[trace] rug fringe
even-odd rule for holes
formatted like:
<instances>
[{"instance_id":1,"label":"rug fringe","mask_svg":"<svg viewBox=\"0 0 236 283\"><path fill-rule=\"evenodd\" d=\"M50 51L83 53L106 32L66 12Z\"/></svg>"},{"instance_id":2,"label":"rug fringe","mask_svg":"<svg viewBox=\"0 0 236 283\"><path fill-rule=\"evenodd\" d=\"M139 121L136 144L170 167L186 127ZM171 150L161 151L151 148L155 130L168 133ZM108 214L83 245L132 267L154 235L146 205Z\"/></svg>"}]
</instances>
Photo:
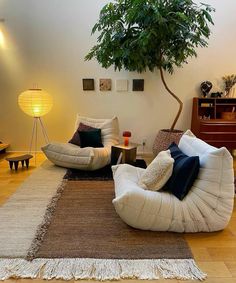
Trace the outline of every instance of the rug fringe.
<instances>
[{"instance_id":1,"label":"rug fringe","mask_svg":"<svg viewBox=\"0 0 236 283\"><path fill-rule=\"evenodd\" d=\"M40 278L49 280L52 279L74 280L85 279L91 279L103 281L108 280L131 279L146 279L151 280L160 278L186 280L190 279L195 280L203 280L206 278L206 274L199 269L193 259L157 259L131 260L109 259L85 259L75 258L53 259L36 259L29 261L18 258L16 259L0 259L0 280L5 280L11 278L31 278L29 279Z\"/></svg>"}]
</instances>

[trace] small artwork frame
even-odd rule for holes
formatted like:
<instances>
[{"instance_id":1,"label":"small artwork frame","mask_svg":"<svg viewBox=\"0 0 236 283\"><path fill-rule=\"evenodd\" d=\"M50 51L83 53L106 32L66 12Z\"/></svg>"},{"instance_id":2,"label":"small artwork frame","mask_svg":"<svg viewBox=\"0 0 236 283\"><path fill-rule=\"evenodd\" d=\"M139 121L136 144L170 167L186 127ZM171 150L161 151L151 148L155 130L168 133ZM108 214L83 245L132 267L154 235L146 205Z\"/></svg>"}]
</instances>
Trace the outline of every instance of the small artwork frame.
<instances>
[{"instance_id":1,"label":"small artwork frame","mask_svg":"<svg viewBox=\"0 0 236 283\"><path fill-rule=\"evenodd\" d=\"M83 90L86 91L93 91L95 90L95 86L94 79L88 78L84 78L83 80L82 78L83 86Z\"/></svg>"},{"instance_id":2,"label":"small artwork frame","mask_svg":"<svg viewBox=\"0 0 236 283\"><path fill-rule=\"evenodd\" d=\"M100 79L99 81L99 85L100 91L111 91L112 87L112 80L110 79Z\"/></svg>"},{"instance_id":3,"label":"small artwork frame","mask_svg":"<svg viewBox=\"0 0 236 283\"><path fill-rule=\"evenodd\" d=\"M128 90L128 80L126 79L117 79L116 82L116 91L119 92L127 92Z\"/></svg>"},{"instance_id":4,"label":"small artwork frame","mask_svg":"<svg viewBox=\"0 0 236 283\"><path fill-rule=\"evenodd\" d=\"M135 91L144 91L144 79L133 79L133 83L132 90Z\"/></svg>"}]
</instances>

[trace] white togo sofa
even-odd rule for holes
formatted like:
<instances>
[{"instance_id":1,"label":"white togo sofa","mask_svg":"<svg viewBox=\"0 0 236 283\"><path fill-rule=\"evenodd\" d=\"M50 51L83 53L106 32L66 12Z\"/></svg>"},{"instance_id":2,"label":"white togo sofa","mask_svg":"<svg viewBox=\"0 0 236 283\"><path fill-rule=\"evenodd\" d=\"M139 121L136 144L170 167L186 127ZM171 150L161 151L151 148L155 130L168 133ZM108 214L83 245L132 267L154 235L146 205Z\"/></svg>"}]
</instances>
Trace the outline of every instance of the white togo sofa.
<instances>
[{"instance_id":1,"label":"white togo sofa","mask_svg":"<svg viewBox=\"0 0 236 283\"><path fill-rule=\"evenodd\" d=\"M75 132L81 122L86 125L97 128L101 129L102 142L104 147L100 148L86 147L82 148L76 145L69 143L62 143L54 142L42 147L42 150L50 161L59 166L69 168L73 168L83 170L95 170L103 167L110 163L111 151L111 146L119 143L119 129L118 118L114 117L111 119L96 119L92 118L84 117L77 115L75 126Z\"/></svg>"},{"instance_id":2,"label":"white togo sofa","mask_svg":"<svg viewBox=\"0 0 236 283\"><path fill-rule=\"evenodd\" d=\"M193 156L198 155L200 159L200 169L199 174L187 196L181 201L169 192L163 191L158 192L145 190L138 186L138 182L145 169L138 168L125 164L113 166L113 171L115 186L115 198L113 202L115 209L124 222L133 227L146 230L161 231L188 232L210 232L224 229L229 222L233 208L234 196L234 184L233 161L231 155L225 147L218 149L209 145L196 137L188 130L182 137L179 144L179 148L188 156Z\"/></svg>"}]
</instances>

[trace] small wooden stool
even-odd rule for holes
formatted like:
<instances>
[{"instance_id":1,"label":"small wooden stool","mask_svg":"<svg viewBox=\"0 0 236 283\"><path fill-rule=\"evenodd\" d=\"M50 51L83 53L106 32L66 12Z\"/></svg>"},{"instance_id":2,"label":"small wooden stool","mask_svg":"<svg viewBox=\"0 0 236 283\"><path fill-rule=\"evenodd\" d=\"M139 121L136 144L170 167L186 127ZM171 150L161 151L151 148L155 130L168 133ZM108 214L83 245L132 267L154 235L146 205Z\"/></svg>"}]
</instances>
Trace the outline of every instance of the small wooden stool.
<instances>
[{"instance_id":1,"label":"small wooden stool","mask_svg":"<svg viewBox=\"0 0 236 283\"><path fill-rule=\"evenodd\" d=\"M28 170L29 165L29 161L33 156L29 154L25 154L27 155L15 156L17 157L6 158L6 159L9 163L10 168L12 171L13 167L13 163L14 164L14 168L16 172L17 171L19 162L21 162L23 168L24 164L24 161Z\"/></svg>"}]
</instances>

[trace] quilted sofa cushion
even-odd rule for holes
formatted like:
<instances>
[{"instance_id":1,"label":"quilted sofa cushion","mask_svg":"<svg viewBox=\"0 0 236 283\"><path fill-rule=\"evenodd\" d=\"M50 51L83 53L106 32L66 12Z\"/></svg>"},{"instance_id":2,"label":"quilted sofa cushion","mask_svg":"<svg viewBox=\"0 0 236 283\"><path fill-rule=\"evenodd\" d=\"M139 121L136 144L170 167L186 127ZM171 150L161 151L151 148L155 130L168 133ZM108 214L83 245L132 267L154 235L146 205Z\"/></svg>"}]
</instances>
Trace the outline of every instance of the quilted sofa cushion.
<instances>
[{"instance_id":1,"label":"quilted sofa cushion","mask_svg":"<svg viewBox=\"0 0 236 283\"><path fill-rule=\"evenodd\" d=\"M80 164L83 168L84 167L88 166L91 162L94 156L94 154L92 148L81 149L81 148L77 146L70 143L62 143L54 142L42 147L42 150L50 161L57 165L64 167L72 168L76 168L76 164Z\"/></svg>"},{"instance_id":2,"label":"quilted sofa cushion","mask_svg":"<svg viewBox=\"0 0 236 283\"><path fill-rule=\"evenodd\" d=\"M101 129L102 140L102 144L106 147L111 147L111 146L119 143L119 129L118 118L116 117L111 118L113 119L98 119L80 116L81 115L77 115L77 117L75 125L75 132L78 128L80 123L87 125L92 127Z\"/></svg>"},{"instance_id":3,"label":"quilted sofa cushion","mask_svg":"<svg viewBox=\"0 0 236 283\"><path fill-rule=\"evenodd\" d=\"M234 184L233 161L231 155L225 147L218 149L197 138L188 130L182 137L179 144L179 148L188 156L199 156L200 164L200 170L197 178L187 196L181 201L169 192L156 192L144 190L138 185L140 179L146 170L125 164L113 166L113 171L115 186L115 192L116 198L112 201L117 212L126 223L133 227L141 229L159 231L190 232L210 232L224 229L228 223L232 213L234 198Z\"/></svg>"},{"instance_id":4,"label":"quilted sofa cushion","mask_svg":"<svg viewBox=\"0 0 236 283\"><path fill-rule=\"evenodd\" d=\"M110 150L107 148L93 148L91 147L81 148L78 146L68 143L63 143L53 142L43 147L42 146L42 150L50 161L56 165L63 167L84 170L95 170L103 167L107 165L110 161Z\"/></svg>"},{"instance_id":5,"label":"quilted sofa cushion","mask_svg":"<svg viewBox=\"0 0 236 283\"><path fill-rule=\"evenodd\" d=\"M75 126L75 132L78 128L80 123L96 128L101 129L102 142L104 146L103 148L99 148L87 147L82 148L76 145L68 143L62 143L54 142L42 147L42 150L50 161L59 166L69 168L73 168L83 170L96 170L105 166L110 163L111 150L111 146L115 144L119 143L119 128L117 116L111 119L99 119L84 117L77 115Z\"/></svg>"}]
</instances>

